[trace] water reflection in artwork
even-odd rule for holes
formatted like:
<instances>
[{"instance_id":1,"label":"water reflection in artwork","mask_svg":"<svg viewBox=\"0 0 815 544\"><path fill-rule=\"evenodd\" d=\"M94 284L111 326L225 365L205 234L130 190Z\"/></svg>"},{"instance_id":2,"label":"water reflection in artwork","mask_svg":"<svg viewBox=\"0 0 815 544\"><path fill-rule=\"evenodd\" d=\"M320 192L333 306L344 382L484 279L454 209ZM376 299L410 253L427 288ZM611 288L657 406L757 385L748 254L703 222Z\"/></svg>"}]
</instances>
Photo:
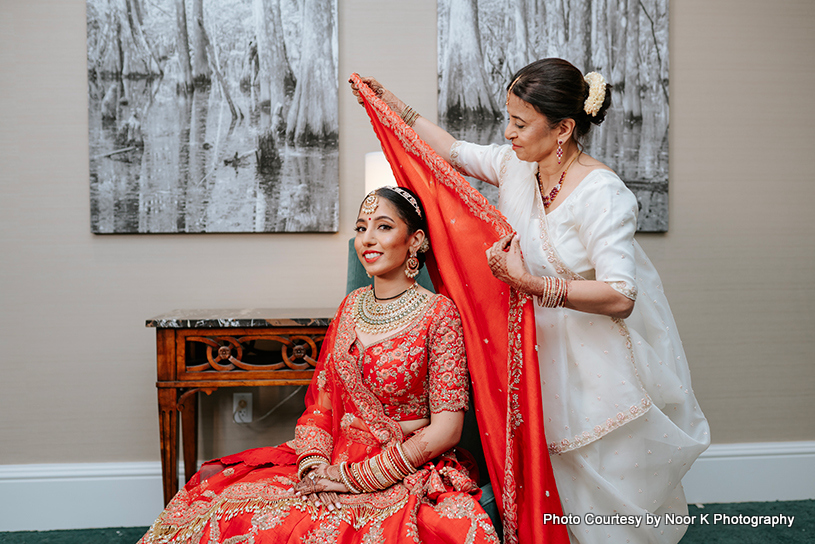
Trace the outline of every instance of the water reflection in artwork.
<instances>
[{"instance_id":1,"label":"water reflection in artwork","mask_svg":"<svg viewBox=\"0 0 815 544\"><path fill-rule=\"evenodd\" d=\"M93 233L307 232L336 232L338 225L338 135L336 57L336 1L318 0L312 2L317 11L304 20L296 2L275 2L275 10L263 9L267 1L197 0L188 3L167 0L145 3L138 0L88 0L89 135L90 155L91 223ZM312 45L315 32L321 36L316 45Z\"/></svg>"}]
</instances>

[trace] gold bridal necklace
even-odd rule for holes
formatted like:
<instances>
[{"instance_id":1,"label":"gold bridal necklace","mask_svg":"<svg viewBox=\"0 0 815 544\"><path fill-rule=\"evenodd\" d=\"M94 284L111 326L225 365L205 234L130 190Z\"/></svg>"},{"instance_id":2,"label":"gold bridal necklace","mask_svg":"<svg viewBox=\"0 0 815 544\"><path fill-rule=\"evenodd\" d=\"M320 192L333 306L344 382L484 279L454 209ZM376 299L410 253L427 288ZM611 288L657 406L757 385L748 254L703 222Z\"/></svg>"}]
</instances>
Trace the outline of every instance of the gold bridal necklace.
<instances>
[{"instance_id":1,"label":"gold bridal necklace","mask_svg":"<svg viewBox=\"0 0 815 544\"><path fill-rule=\"evenodd\" d=\"M389 332L397 329L413 321L419 316L430 297L429 293L419 291L418 284L414 283L411 287L396 297L392 302L382 303L377 302L373 288L364 292L357 298L354 308L354 314L355 326L363 333L375 335Z\"/></svg>"}]
</instances>

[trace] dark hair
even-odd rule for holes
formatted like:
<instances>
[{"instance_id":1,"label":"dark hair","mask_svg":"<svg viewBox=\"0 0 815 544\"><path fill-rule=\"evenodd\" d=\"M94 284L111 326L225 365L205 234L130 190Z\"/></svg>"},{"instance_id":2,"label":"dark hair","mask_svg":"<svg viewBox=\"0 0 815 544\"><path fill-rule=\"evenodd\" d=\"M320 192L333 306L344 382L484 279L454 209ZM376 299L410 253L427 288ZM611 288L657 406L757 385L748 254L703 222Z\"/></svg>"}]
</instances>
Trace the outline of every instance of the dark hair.
<instances>
[{"instance_id":1,"label":"dark hair","mask_svg":"<svg viewBox=\"0 0 815 544\"><path fill-rule=\"evenodd\" d=\"M555 58L546 58L534 62L519 70L513 77L507 89L522 100L532 105L536 110L547 118L552 129L561 121L571 118L576 122L572 137L578 145L582 145L582 139L589 131L592 124L599 125L604 121L607 110L611 103L611 85L607 84L605 99L596 116L591 116L584 111L584 104L589 95L589 86L580 70L566 60Z\"/></svg>"},{"instance_id":2,"label":"dark hair","mask_svg":"<svg viewBox=\"0 0 815 544\"><path fill-rule=\"evenodd\" d=\"M400 218L406 223L409 235L414 233L418 230L422 229L429 244L429 236L426 219L426 214L422 203L420 199L412 190L405 188L400 189L412 195L422 213L418 214L412 203L402 195L391 188L387 187L381 187L375 191L378 196L387 200L392 204ZM420 268L424 265L426 253L418 252L417 257L420 263Z\"/></svg>"}]
</instances>

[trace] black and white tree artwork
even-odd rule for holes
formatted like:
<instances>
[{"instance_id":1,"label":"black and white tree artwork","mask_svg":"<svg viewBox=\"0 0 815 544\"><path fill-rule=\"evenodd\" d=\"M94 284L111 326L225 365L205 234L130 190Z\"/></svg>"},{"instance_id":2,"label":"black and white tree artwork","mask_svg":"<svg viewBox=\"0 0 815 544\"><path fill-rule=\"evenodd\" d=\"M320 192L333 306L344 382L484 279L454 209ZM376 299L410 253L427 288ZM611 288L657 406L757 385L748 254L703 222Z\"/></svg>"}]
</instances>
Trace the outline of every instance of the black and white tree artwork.
<instances>
[{"instance_id":1,"label":"black and white tree artwork","mask_svg":"<svg viewBox=\"0 0 815 544\"><path fill-rule=\"evenodd\" d=\"M338 231L338 99L337 0L87 0L87 13L91 222L92 233L316 232Z\"/></svg>"},{"instance_id":2,"label":"black and white tree artwork","mask_svg":"<svg viewBox=\"0 0 815 544\"><path fill-rule=\"evenodd\" d=\"M600 72L613 87L612 106L603 125L592 128L585 151L614 169L638 197L640 206L639 231L664 232L668 227L668 166L669 78L668 35L669 0L438 0L438 21L439 118L443 126L458 138L479 143L504 143L506 89L516 71L535 60L550 57L566 59L584 72ZM497 198L497 188L475 181L476 186L494 203Z\"/></svg>"}]
</instances>

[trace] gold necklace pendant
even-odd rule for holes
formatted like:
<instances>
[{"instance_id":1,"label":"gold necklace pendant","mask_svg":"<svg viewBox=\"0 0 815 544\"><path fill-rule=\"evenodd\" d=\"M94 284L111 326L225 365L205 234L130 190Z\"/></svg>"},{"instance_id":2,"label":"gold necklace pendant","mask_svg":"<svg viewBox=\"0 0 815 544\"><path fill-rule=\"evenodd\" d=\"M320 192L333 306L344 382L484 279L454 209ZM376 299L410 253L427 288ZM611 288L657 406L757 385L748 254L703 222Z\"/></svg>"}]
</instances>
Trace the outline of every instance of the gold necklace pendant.
<instances>
[{"instance_id":1,"label":"gold necklace pendant","mask_svg":"<svg viewBox=\"0 0 815 544\"><path fill-rule=\"evenodd\" d=\"M384 304L376 302L373 289L366 291L357 298L354 308L354 314L355 326L362 332L368 334L380 334L395 330L411 322L420 315L431 295L419 291L416 283L395 300Z\"/></svg>"}]
</instances>

